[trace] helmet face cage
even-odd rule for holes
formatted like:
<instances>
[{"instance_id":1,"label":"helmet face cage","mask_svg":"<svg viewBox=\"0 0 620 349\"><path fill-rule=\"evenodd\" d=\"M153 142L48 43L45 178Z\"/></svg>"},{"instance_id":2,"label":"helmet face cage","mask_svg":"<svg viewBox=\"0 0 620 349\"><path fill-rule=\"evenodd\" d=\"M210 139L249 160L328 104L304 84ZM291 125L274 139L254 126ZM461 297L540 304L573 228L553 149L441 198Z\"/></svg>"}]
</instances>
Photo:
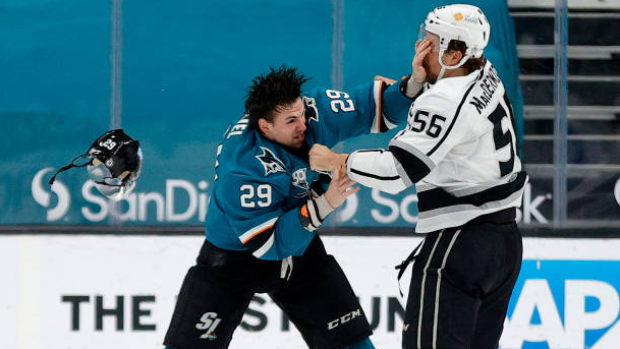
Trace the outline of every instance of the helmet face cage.
<instances>
[{"instance_id":1,"label":"helmet face cage","mask_svg":"<svg viewBox=\"0 0 620 349\"><path fill-rule=\"evenodd\" d=\"M423 30L438 35L440 48L439 57L439 62L443 69L455 69L463 65L470 57L477 58L482 57L483 51L488 43L490 32L490 25L484 13L476 6L461 4L441 6L429 13L425 21ZM463 58L456 65L450 66L445 65L441 59L448 47L451 40L456 40L464 42L467 48Z\"/></svg>"},{"instance_id":2,"label":"helmet face cage","mask_svg":"<svg viewBox=\"0 0 620 349\"><path fill-rule=\"evenodd\" d=\"M87 153L93 160L87 167L87 172L99 191L110 199L118 201L129 195L136 185L136 180L139 176L141 171L142 157L142 152L138 142L127 135L120 129L109 131L95 141Z\"/></svg>"},{"instance_id":3,"label":"helmet face cage","mask_svg":"<svg viewBox=\"0 0 620 349\"><path fill-rule=\"evenodd\" d=\"M119 176L115 176L106 164L95 158L91 164L87 166L87 171L90 179L94 182L97 189L105 196L115 201L119 201L126 197L132 192L136 185L136 181L140 174L141 170L142 151L139 147L135 155L139 161L138 166L132 171L126 170Z\"/></svg>"},{"instance_id":4,"label":"helmet face cage","mask_svg":"<svg viewBox=\"0 0 620 349\"><path fill-rule=\"evenodd\" d=\"M60 168L52 177L49 181L50 186L54 183L56 176L60 173L75 167L82 167L86 166L89 177L94 182L97 189L104 195L113 200L118 201L128 196L134 188L141 171L142 161L142 152L138 141L131 138L121 129L115 129L105 133L94 142L86 153L78 156L69 164Z\"/></svg>"}]
</instances>

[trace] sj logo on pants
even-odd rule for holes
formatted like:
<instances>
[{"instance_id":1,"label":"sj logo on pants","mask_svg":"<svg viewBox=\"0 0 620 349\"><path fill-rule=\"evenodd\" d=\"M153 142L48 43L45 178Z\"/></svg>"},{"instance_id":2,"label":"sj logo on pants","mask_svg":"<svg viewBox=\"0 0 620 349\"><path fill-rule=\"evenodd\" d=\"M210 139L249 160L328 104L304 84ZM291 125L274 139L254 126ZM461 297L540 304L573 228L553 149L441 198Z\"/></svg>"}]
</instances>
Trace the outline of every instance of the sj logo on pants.
<instances>
[{"instance_id":1,"label":"sj logo on pants","mask_svg":"<svg viewBox=\"0 0 620 349\"><path fill-rule=\"evenodd\" d=\"M215 330L221 321L217 313L213 312L207 312L202 315L199 323L197 323L195 327L199 330L207 331L199 337L205 339L213 340L217 339L217 335L215 334Z\"/></svg>"}]
</instances>

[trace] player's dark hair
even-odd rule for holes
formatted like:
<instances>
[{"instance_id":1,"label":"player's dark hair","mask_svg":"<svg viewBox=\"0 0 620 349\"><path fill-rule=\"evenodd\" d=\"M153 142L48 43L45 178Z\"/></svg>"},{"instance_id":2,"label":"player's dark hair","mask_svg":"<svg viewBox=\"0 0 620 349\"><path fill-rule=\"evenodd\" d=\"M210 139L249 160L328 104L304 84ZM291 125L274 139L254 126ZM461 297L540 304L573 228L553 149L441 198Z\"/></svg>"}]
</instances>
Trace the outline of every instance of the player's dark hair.
<instances>
[{"instance_id":1,"label":"player's dark hair","mask_svg":"<svg viewBox=\"0 0 620 349\"><path fill-rule=\"evenodd\" d=\"M270 71L254 78L251 85L248 88L248 93L245 104L245 112L249 114L251 126L260 131L258 124L258 120L262 118L273 123L274 113L278 111L283 107L288 107L298 99L301 95L301 86L310 79L297 71L297 68L293 68L282 65L277 68L270 67Z\"/></svg>"},{"instance_id":2,"label":"player's dark hair","mask_svg":"<svg viewBox=\"0 0 620 349\"><path fill-rule=\"evenodd\" d=\"M468 74L483 67L486 62L486 60L483 55L479 58L470 58L464 63L462 67L466 69ZM451 40L448 45L447 51L460 51L464 56L467 48L466 43L462 41L456 40Z\"/></svg>"}]
</instances>

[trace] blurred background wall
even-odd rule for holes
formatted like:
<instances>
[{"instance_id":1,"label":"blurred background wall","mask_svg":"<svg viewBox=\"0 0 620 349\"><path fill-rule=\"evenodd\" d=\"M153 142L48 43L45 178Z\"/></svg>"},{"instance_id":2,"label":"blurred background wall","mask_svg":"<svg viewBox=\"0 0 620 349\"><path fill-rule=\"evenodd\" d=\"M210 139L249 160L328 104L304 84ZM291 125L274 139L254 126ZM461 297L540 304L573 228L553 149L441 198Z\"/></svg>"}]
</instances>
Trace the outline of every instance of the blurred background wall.
<instances>
[{"instance_id":1,"label":"blurred background wall","mask_svg":"<svg viewBox=\"0 0 620 349\"><path fill-rule=\"evenodd\" d=\"M0 349L131 347L159 347L184 271L192 264L204 234L203 222L210 194L216 149L227 126L242 117L246 87L253 77L280 63L295 66L311 78L305 89L321 86L347 90L380 74L397 79L409 73L420 22L439 1L249 0L214 1L130 0L82 1L56 0L0 0L0 233L0 333L7 333ZM620 235L620 0L469 0L484 9L492 25L491 41L485 54L498 68L516 111L525 169L531 176L517 220L526 237L523 270L511 302L502 346L513 349L616 348L620 340L620 255L616 252ZM326 243L343 265L369 314L380 346L398 346L403 306L391 271L420 239L412 235L417 218L417 197L413 188L396 196L363 188L325 226ZM93 187L82 168L60 174L54 187L46 185L53 172L87 150L97 136L118 126L140 141L144 155L143 171L133 194L116 206L107 201ZM278 349L304 347L299 337L267 297L254 299L235 346L241 349L259 341ZM385 145L391 134L356 138L336 147L346 150ZM559 200L553 186L559 172L567 178L561 189L563 220L555 214ZM566 20L567 43L560 45L557 19ZM560 117L568 127L559 135L554 129ZM566 165L555 162L558 150L566 156ZM566 100L558 105L557 93L566 93ZM565 148L554 148L560 138L567 142Z\"/></svg>"}]
</instances>

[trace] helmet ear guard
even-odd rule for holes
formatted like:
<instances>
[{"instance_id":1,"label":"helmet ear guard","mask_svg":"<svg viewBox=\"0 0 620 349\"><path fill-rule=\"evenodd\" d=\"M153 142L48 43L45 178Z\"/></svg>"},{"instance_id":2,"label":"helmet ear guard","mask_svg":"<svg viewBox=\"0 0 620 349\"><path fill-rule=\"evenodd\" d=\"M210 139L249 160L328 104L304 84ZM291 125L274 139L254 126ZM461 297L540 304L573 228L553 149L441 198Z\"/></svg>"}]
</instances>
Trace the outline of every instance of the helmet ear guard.
<instances>
[{"instance_id":1,"label":"helmet ear guard","mask_svg":"<svg viewBox=\"0 0 620 349\"><path fill-rule=\"evenodd\" d=\"M94 142L86 153L78 156L67 165L59 169L50 180L48 184L52 185L57 175L62 172L74 167L82 167L86 166L90 179L94 182L97 189L104 195L113 200L118 201L128 196L135 187L137 179L141 173L142 157L142 152L138 141L133 139L129 136L121 129L114 129L105 133Z\"/></svg>"}]
</instances>

